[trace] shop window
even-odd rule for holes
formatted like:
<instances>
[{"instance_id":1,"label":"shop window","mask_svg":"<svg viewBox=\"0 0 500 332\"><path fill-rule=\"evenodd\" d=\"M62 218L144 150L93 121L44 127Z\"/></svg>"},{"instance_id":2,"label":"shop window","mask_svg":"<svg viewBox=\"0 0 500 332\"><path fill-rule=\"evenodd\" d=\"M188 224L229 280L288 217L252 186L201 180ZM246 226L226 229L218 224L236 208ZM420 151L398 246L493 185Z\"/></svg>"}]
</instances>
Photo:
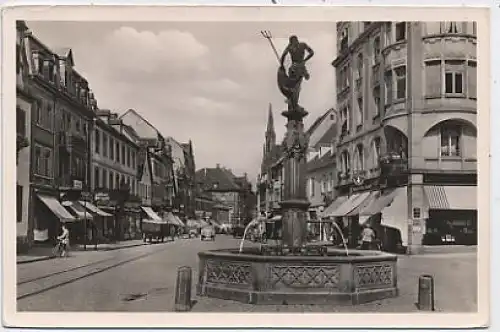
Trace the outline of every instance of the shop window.
<instances>
[{"instance_id":1,"label":"shop window","mask_svg":"<svg viewBox=\"0 0 500 332\"><path fill-rule=\"evenodd\" d=\"M23 188L21 185L17 185L16 190L16 206L17 210L16 213L17 223L18 223L22 222L23 204Z\"/></svg>"},{"instance_id":2,"label":"shop window","mask_svg":"<svg viewBox=\"0 0 500 332\"><path fill-rule=\"evenodd\" d=\"M396 33L396 42L402 41L406 39L406 22L398 22L400 23L396 23L395 27Z\"/></svg>"},{"instance_id":3,"label":"shop window","mask_svg":"<svg viewBox=\"0 0 500 332\"><path fill-rule=\"evenodd\" d=\"M441 157L456 157L460 156L460 140L462 131L462 127L457 124L449 123L441 126L441 131L440 129L441 137Z\"/></svg>"}]
</instances>

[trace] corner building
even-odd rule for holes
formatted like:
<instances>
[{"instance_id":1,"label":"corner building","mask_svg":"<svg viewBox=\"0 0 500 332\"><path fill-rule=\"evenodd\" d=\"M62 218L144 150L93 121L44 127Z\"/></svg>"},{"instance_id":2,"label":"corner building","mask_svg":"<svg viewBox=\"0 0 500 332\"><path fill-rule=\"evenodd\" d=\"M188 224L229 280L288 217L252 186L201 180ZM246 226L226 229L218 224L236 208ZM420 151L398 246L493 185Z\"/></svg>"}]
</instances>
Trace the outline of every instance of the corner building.
<instances>
[{"instance_id":1,"label":"corner building","mask_svg":"<svg viewBox=\"0 0 500 332\"><path fill-rule=\"evenodd\" d=\"M338 178L336 189L339 197L325 210L325 216L341 221L351 241L355 241L364 222L372 224L386 250L406 249L410 254L421 251L422 245L443 244L475 244L477 240L477 169L476 148L477 126L476 85L477 79L476 24L471 22L338 22L337 27L338 56L333 62L337 76L337 103L339 111L337 156Z\"/></svg>"}]
</instances>

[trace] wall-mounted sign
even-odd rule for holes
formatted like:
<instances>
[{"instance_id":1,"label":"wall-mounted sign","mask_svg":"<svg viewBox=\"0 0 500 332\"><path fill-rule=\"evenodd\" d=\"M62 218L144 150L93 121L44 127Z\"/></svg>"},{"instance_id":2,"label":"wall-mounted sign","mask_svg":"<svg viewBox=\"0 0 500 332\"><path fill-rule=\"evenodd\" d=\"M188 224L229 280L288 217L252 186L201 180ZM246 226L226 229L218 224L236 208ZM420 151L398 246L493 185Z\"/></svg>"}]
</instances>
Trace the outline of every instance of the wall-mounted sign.
<instances>
[{"instance_id":1,"label":"wall-mounted sign","mask_svg":"<svg viewBox=\"0 0 500 332\"><path fill-rule=\"evenodd\" d=\"M83 187L83 182L79 180L73 180L73 188L76 189L81 190Z\"/></svg>"}]
</instances>

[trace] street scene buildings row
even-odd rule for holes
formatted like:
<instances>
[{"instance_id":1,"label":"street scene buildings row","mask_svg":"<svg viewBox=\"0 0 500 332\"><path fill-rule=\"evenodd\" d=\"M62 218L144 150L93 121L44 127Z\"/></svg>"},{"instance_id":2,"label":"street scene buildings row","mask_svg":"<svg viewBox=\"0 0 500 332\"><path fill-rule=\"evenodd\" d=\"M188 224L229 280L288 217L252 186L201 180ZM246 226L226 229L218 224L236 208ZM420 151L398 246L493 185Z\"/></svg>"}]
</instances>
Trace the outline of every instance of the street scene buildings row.
<instances>
[{"instance_id":1,"label":"street scene buildings row","mask_svg":"<svg viewBox=\"0 0 500 332\"><path fill-rule=\"evenodd\" d=\"M25 22L17 21L17 106L17 239L18 251L23 251L38 243L52 242L59 233L61 222L71 222L73 242L86 244L137 238L141 236L141 221L145 219L165 219L174 226L183 227L188 219L213 219L220 223L239 223L251 218L252 188L246 176L238 177L228 170L208 178L203 175L222 172L221 166L196 172L193 142L180 143L173 138L164 135L135 110L130 109L121 114L100 108L87 80L76 69L72 50L68 48L49 48L31 32Z\"/></svg>"},{"instance_id":2,"label":"street scene buildings row","mask_svg":"<svg viewBox=\"0 0 500 332\"><path fill-rule=\"evenodd\" d=\"M337 22L337 56L332 63L336 76L336 106L322 114L308 129L309 149L307 160L308 193L310 204L310 232L323 240L330 238L331 222L336 222L342 229L349 243L354 246L362 224L369 223L375 230L387 250L414 252L422 251L422 245L443 244L475 244L477 240L477 162L476 151L477 129L477 78L476 23L470 22ZM273 112L270 106L258 189L260 210L273 215L275 220L280 220L280 203L283 184L283 173L281 147L275 140Z\"/></svg>"}]
</instances>

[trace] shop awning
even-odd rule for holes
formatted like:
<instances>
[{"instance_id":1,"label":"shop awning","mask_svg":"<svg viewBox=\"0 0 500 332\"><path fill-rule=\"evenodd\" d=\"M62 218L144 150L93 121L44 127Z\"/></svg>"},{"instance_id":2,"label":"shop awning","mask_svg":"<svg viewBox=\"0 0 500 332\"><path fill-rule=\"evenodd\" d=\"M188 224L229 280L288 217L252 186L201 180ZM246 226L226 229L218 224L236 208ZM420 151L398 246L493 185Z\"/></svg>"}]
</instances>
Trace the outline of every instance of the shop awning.
<instances>
[{"instance_id":1,"label":"shop awning","mask_svg":"<svg viewBox=\"0 0 500 332\"><path fill-rule=\"evenodd\" d=\"M346 196L339 196L321 213L320 214L321 217L327 217L333 212L341 205L345 202L347 201L348 197Z\"/></svg>"},{"instance_id":2,"label":"shop awning","mask_svg":"<svg viewBox=\"0 0 500 332\"><path fill-rule=\"evenodd\" d=\"M107 217L112 217L113 215L103 211L91 203L82 201L79 201L79 203L90 211L98 215L98 216Z\"/></svg>"},{"instance_id":3,"label":"shop awning","mask_svg":"<svg viewBox=\"0 0 500 332\"><path fill-rule=\"evenodd\" d=\"M348 216L351 216L360 215L360 211L361 211L366 207L376 200L379 195L379 193L374 191L375 192L370 192L366 198L362 201L361 201L359 205L350 212L346 215Z\"/></svg>"},{"instance_id":4,"label":"shop awning","mask_svg":"<svg viewBox=\"0 0 500 332\"><path fill-rule=\"evenodd\" d=\"M362 192L364 193L354 194L346 201L342 204L334 211L330 214L328 216L340 217L345 216L350 212L357 207L369 196L370 192Z\"/></svg>"},{"instance_id":5,"label":"shop awning","mask_svg":"<svg viewBox=\"0 0 500 332\"><path fill-rule=\"evenodd\" d=\"M178 226L183 227L185 226L183 222L182 224L182 221L172 213L170 212L168 212L163 220L169 224Z\"/></svg>"},{"instance_id":6,"label":"shop awning","mask_svg":"<svg viewBox=\"0 0 500 332\"><path fill-rule=\"evenodd\" d=\"M450 210L477 210L477 186L425 186L424 191L429 205L429 209Z\"/></svg>"},{"instance_id":7,"label":"shop awning","mask_svg":"<svg viewBox=\"0 0 500 332\"><path fill-rule=\"evenodd\" d=\"M54 197L38 194L39 199L62 221L60 222L66 222L75 221L75 219L61 204L58 200Z\"/></svg>"},{"instance_id":8,"label":"shop awning","mask_svg":"<svg viewBox=\"0 0 500 332\"><path fill-rule=\"evenodd\" d=\"M93 217L91 213L87 212L87 210L77 201L66 201L61 204L66 207L67 207L76 214L77 218L80 219L93 220Z\"/></svg>"},{"instance_id":9,"label":"shop awning","mask_svg":"<svg viewBox=\"0 0 500 332\"><path fill-rule=\"evenodd\" d=\"M379 213L386 207L391 204L394 199L395 195L396 197L397 192L396 190L392 190L382 195L381 195L360 211L360 215L365 216L370 216Z\"/></svg>"},{"instance_id":10,"label":"shop awning","mask_svg":"<svg viewBox=\"0 0 500 332\"><path fill-rule=\"evenodd\" d=\"M151 219L157 221L163 221L162 218L160 218L157 213L153 211L151 207L149 207L141 206L141 207L148 216Z\"/></svg>"},{"instance_id":11,"label":"shop awning","mask_svg":"<svg viewBox=\"0 0 500 332\"><path fill-rule=\"evenodd\" d=\"M394 190L394 192L390 195L394 195L392 200L382 211L381 221L381 225L394 228L400 230L401 238L403 246L407 246L408 236L408 219L407 196L407 187L401 187Z\"/></svg>"},{"instance_id":12,"label":"shop awning","mask_svg":"<svg viewBox=\"0 0 500 332\"><path fill-rule=\"evenodd\" d=\"M174 213L174 217L178 225L178 226L185 227L185 225L183 221L177 216Z\"/></svg>"},{"instance_id":13,"label":"shop awning","mask_svg":"<svg viewBox=\"0 0 500 332\"><path fill-rule=\"evenodd\" d=\"M271 221L281 221L282 219L282 215L276 215L269 220Z\"/></svg>"}]
</instances>

